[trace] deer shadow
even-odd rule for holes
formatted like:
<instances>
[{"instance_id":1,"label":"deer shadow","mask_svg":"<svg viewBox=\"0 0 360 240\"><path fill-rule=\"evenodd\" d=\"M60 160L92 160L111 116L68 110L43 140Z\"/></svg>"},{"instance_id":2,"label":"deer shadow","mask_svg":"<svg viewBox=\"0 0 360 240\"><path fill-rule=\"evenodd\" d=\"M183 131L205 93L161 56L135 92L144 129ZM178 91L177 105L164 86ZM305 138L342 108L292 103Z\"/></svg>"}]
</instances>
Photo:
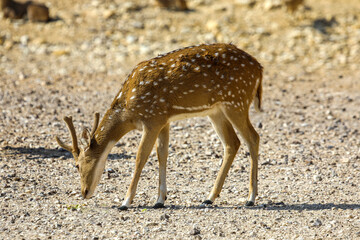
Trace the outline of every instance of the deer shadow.
<instances>
[{"instance_id":1,"label":"deer shadow","mask_svg":"<svg viewBox=\"0 0 360 240\"><path fill-rule=\"evenodd\" d=\"M165 205L165 208L154 209L154 206L148 205L140 205L128 208L136 211L137 210L151 210L158 211L162 209L179 210L189 209L198 210L202 210L205 208L213 210L233 210L235 211L239 209L254 210L275 211L317 211L335 209L347 210L349 209L351 210L360 209L360 204L336 204L332 203L318 204L293 204L287 205L282 202L281 203L263 204L249 207L241 205L242 206L229 206L207 205L205 206L201 204L197 205L190 206L174 205ZM108 208L118 209L120 206L105 207Z\"/></svg>"},{"instance_id":2,"label":"deer shadow","mask_svg":"<svg viewBox=\"0 0 360 240\"><path fill-rule=\"evenodd\" d=\"M295 204L290 204L288 205L282 202L278 202L280 203L263 204L256 206L248 208L251 209L255 209L253 210L262 209L272 211L274 210L279 211L277 210L304 211L317 211L334 209L349 210L360 209L360 204L345 204L325 203L323 204L319 203L309 204L305 203Z\"/></svg>"},{"instance_id":3,"label":"deer shadow","mask_svg":"<svg viewBox=\"0 0 360 240\"><path fill-rule=\"evenodd\" d=\"M17 147L6 146L1 149L8 155L27 155L27 159L34 160L46 159L53 158L58 158L62 157L64 159L69 159L73 158L72 154L69 152L61 148L55 149L49 149L41 147L37 148ZM123 153L119 154L109 154L108 158L109 160L122 159L129 159L134 157L135 156L124 154L126 153Z\"/></svg>"}]
</instances>

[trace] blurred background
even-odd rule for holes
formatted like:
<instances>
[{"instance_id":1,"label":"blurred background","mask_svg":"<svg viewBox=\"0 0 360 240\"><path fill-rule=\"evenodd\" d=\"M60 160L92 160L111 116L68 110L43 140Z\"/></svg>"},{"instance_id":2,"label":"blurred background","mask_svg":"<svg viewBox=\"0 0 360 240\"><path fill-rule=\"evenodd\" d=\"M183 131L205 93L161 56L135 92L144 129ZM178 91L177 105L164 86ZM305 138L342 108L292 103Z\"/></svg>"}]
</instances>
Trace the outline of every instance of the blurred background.
<instances>
[{"instance_id":1,"label":"blurred background","mask_svg":"<svg viewBox=\"0 0 360 240\"><path fill-rule=\"evenodd\" d=\"M175 49L200 43L231 42L253 55L269 70L274 68L295 74L311 73L315 71L346 68L350 70L358 70L360 60L360 4L358 0L339 1L335 0L302 1L296 0L186 0L187 10L183 11L177 0L170 1L140 0L127 1L123 0L81 0L75 1L65 0L59 1L50 0L38 2L45 4L50 10L50 22L42 23L25 20L10 20L2 16L0 23L0 71L4 74L16 74L23 78L35 75L57 75L62 76L74 74L100 74L123 76L138 62ZM168 1L169 8L164 7Z\"/></svg>"}]
</instances>

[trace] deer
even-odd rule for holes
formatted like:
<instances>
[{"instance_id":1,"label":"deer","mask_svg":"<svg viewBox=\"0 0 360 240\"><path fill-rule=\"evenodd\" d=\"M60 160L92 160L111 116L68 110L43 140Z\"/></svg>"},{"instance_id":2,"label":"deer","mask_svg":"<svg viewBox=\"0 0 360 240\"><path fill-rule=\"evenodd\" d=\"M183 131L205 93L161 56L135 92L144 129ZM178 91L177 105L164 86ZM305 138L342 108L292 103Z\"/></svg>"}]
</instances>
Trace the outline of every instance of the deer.
<instances>
[{"instance_id":1,"label":"deer","mask_svg":"<svg viewBox=\"0 0 360 240\"><path fill-rule=\"evenodd\" d=\"M156 57L138 64L127 77L121 89L117 94L99 124L100 113L95 113L93 125L91 131L85 128L82 133L82 137L86 143L83 150L78 147L77 137L71 116L63 118L70 132L72 139L72 146L66 144L56 137L59 146L72 153L75 160L75 165L80 174L81 192L83 198L88 199L93 196L105 167L107 156L116 143L127 133L136 129L143 132L136 156L136 161L133 176L125 197L119 210L128 210L135 196L137 187L142 170L155 144L159 166L159 180L157 200L153 208L164 208L167 192L166 175L169 141L170 122L195 117L208 117L212 124L223 145L224 153L221 166L212 189L207 198L202 204L211 205L220 194L226 177L238 150L240 146L240 141L235 130L236 128L247 145L251 156L249 197L244 205L249 206L254 205L258 189L258 155L260 137L252 125L249 118L249 107L254 99L255 110L261 111L263 67L256 59L244 51L239 49L234 44L217 43L213 44L204 44L182 48Z\"/></svg>"}]
</instances>

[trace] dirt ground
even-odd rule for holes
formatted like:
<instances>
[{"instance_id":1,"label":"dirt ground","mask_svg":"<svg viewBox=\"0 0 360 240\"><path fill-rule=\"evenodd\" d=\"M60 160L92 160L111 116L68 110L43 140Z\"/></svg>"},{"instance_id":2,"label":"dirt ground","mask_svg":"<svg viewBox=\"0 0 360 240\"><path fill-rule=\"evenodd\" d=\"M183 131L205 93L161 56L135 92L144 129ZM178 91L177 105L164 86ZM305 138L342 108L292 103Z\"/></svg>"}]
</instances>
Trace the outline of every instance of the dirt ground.
<instances>
[{"instance_id":1,"label":"dirt ground","mask_svg":"<svg viewBox=\"0 0 360 240\"><path fill-rule=\"evenodd\" d=\"M274 1L208 0L188 0L189 12L159 9L153 1L94 0L64 1L43 1L50 9L51 23L40 23L0 18L0 239L360 239L360 16L360 3L356 0L343 1L331 0L308 1L292 15ZM93 198L86 200L81 199L79 177L71 154L60 148L53 139L56 135L69 142L70 136L62 120L63 116L72 115L78 134L83 127L91 127L94 112L105 113L122 84L126 75L138 62L181 47L211 42L231 42L257 58L264 67L263 94L264 112L256 113L251 106L251 120L261 137L259 171L259 193L255 207L244 207L248 191L249 165L250 161L247 147L242 144L219 197L212 207L199 207L211 189L218 171L222 155L222 146L207 118L197 118L172 123L167 174L168 196L165 209L152 209L156 199L158 179L158 165L155 151L151 155L142 173L133 207L126 211L118 211L129 185L135 162L135 157L141 134L135 131L128 134L112 149L101 181Z\"/></svg>"}]
</instances>

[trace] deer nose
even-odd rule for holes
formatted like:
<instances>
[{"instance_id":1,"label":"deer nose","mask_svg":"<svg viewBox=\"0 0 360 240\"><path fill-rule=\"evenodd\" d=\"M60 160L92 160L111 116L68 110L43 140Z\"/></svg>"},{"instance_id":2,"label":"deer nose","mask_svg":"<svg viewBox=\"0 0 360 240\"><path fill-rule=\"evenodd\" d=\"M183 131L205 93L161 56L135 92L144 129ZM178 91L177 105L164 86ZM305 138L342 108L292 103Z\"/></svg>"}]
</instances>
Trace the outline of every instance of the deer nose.
<instances>
[{"instance_id":1,"label":"deer nose","mask_svg":"<svg viewBox=\"0 0 360 240\"><path fill-rule=\"evenodd\" d=\"M85 188L82 192L82 195L84 199L86 199L89 192L88 189Z\"/></svg>"}]
</instances>

